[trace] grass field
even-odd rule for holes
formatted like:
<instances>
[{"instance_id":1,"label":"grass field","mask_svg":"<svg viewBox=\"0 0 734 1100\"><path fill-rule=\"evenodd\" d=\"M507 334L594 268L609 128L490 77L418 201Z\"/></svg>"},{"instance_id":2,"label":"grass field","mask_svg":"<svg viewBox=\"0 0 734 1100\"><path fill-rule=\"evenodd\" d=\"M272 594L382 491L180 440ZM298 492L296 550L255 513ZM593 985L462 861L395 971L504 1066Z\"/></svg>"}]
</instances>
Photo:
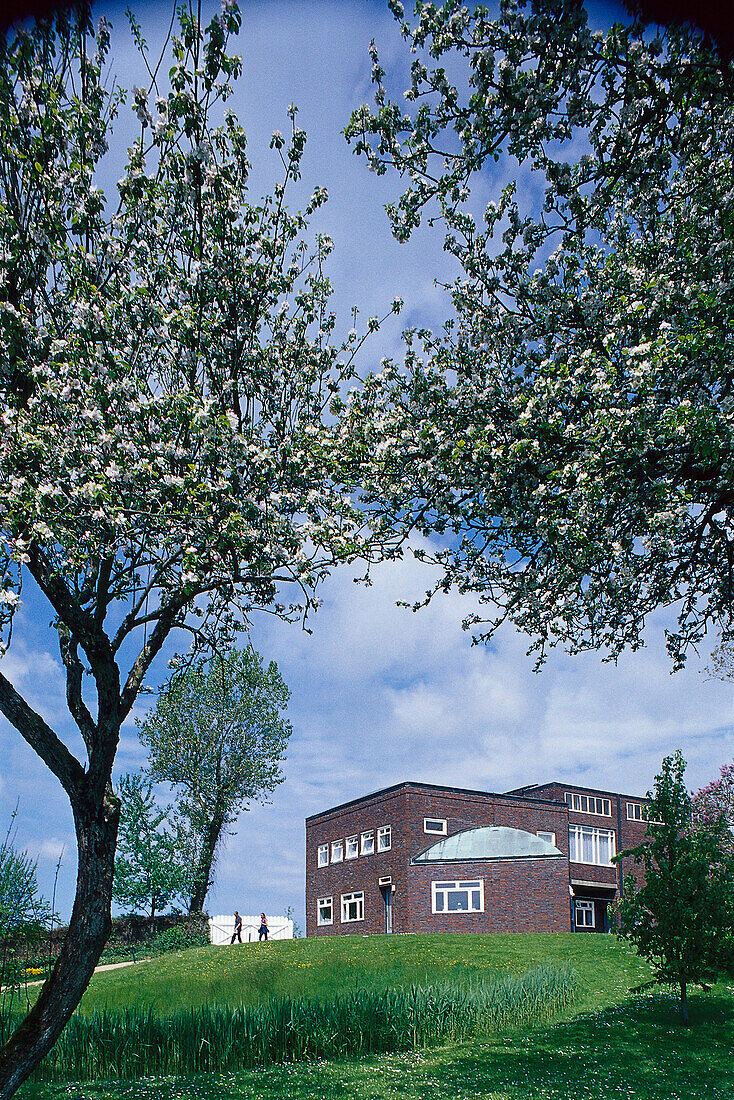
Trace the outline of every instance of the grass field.
<instances>
[{"instance_id":1,"label":"grass field","mask_svg":"<svg viewBox=\"0 0 734 1100\"><path fill-rule=\"evenodd\" d=\"M630 948L607 935L456 935L374 936L332 937L194 949L174 953L137 966L96 974L81 1004L82 1013L105 1008L149 1007L164 1015L186 1008L217 1004L232 1006L257 1003L272 996L331 998L337 993L434 983L449 978L481 978L524 972L545 963L571 964L579 977L581 995L578 1011L591 1010L618 1002L620 996L649 977L649 971Z\"/></svg>"},{"instance_id":2,"label":"grass field","mask_svg":"<svg viewBox=\"0 0 734 1100\"><path fill-rule=\"evenodd\" d=\"M476 1100L618 1100L730 1100L734 1095L734 995L725 987L691 998L692 1028L681 1029L673 996L629 997L629 989L646 978L646 968L627 947L606 936L477 936L353 937L202 949L96 976L85 998L83 1012L125 1005L146 1005L164 1017L182 1006L256 1004L274 995L333 997L335 993L362 988L375 989L457 977L462 981L532 971L538 964L570 962L578 976L580 999L557 1023L492 1037L395 1054L335 1062L293 1063L240 1072L87 1084L26 1085L20 1094L27 1100L206 1100L330 1100L339 1096L363 1100Z\"/></svg>"}]
</instances>

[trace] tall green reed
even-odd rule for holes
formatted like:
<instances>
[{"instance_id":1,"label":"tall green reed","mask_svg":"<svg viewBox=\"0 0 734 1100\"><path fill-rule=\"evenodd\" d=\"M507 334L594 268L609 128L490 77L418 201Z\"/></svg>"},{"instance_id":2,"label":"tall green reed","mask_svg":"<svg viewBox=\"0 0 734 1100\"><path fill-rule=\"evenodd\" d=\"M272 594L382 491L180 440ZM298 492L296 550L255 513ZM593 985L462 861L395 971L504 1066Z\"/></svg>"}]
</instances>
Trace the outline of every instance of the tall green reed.
<instances>
[{"instance_id":1,"label":"tall green reed","mask_svg":"<svg viewBox=\"0 0 734 1100\"><path fill-rule=\"evenodd\" d=\"M251 1007L203 1007L160 1018L153 1009L106 1010L72 1018L53 1050L36 1071L36 1080L132 1079L140 1076L230 1071L282 1062L330 1059L408 1050L448 1041L501 1032L553 1020L577 998L577 978L572 968L545 966L521 975L507 975L492 981L451 982L378 991L361 990L327 1001L312 999L276 999Z\"/></svg>"}]
</instances>

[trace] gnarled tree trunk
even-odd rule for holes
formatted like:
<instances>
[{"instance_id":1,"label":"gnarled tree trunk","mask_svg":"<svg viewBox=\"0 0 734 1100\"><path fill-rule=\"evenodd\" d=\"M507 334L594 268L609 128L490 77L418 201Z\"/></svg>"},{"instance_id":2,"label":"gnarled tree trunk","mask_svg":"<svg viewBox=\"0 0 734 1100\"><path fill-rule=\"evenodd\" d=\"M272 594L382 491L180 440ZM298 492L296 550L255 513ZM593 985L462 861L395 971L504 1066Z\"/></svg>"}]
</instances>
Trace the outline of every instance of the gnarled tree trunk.
<instances>
[{"instance_id":1,"label":"gnarled tree trunk","mask_svg":"<svg viewBox=\"0 0 734 1100\"><path fill-rule=\"evenodd\" d=\"M119 816L119 803L107 793L100 801L89 799L84 789L73 803L79 862L76 894L71 918L59 957L34 1006L0 1051L0 1100L8 1100L54 1044L81 999L108 938L111 926L110 907L116 838Z\"/></svg>"}]
</instances>

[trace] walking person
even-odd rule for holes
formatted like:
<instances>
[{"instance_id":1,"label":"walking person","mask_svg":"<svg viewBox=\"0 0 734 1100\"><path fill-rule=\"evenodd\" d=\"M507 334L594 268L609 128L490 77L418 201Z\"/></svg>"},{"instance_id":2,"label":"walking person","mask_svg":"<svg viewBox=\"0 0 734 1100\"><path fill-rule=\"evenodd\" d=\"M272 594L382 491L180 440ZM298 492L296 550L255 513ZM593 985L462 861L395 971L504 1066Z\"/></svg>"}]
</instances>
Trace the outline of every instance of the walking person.
<instances>
[{"instance_id":1,"label":"walking person","mask_svg":"<svg viewBox=\"0 0 734 1100\"><path fill-rule=\"evenodd\" d=\"M234 944L236 938L240 944L242 944L241 934L242 924L242 918L236 909L234 912L234 931L231 940L231 944Z\"/></svg>"},{"instance_id":2,"label":"walking person","mask_svg":"<svg viewBox=\"0 0 734 1100\"><path fill-rule=\"evenodd\" d=\"M268 940L268 925L265 913L263 912L261 916L259 931L259 942L263 939Z\"/></svg>"}]
</instances>

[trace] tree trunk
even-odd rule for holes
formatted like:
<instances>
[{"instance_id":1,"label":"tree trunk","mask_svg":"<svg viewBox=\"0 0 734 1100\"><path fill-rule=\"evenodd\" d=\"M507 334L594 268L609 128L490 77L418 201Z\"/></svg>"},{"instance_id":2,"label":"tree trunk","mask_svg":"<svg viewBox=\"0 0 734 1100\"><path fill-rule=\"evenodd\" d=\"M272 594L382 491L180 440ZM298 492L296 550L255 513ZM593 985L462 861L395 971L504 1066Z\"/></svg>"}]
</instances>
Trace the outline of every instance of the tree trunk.
<instances>
[{"instance_id":1,"label":"tree trunk","mask_svg":"<svg viewBox=\"0 0 734 1100\"><path fill-rule=\"evenodd\" d=\"M208 823L205 830L201 851L195 872L191 900L189 908L189 915L197 914L202 912L210 881L211 870L218 841L224 825L224 817L217 816Z\"/></svg>"},{"instance_id":2,"label":"tree trunk","mask_svg":"<svg viewBox=\"0 0 734 1100\"><path fill-rule=\"evenodd\" d=\"M71 919L58 959L33 1008L0 1051L0 1100L8 1100L52 1047L78 1004L89 982L110 933L111 925L110 909L115 847L119 815L119 803L108 796L92 805L82 792L73 807L78 851L77 889Z\"/></svg>"},{"instance_id":3,"label":"tree trunk","mask_svg":"<svg viewBox=\"0 0 734 1100\"><path fill-rule=\"evenodd\" d=\"M689 1018L687 1000L687 983L684 981L680 981L680 1005L682 1022L684 1026L689 1026Z\"/></svg>"}]
</instances>

